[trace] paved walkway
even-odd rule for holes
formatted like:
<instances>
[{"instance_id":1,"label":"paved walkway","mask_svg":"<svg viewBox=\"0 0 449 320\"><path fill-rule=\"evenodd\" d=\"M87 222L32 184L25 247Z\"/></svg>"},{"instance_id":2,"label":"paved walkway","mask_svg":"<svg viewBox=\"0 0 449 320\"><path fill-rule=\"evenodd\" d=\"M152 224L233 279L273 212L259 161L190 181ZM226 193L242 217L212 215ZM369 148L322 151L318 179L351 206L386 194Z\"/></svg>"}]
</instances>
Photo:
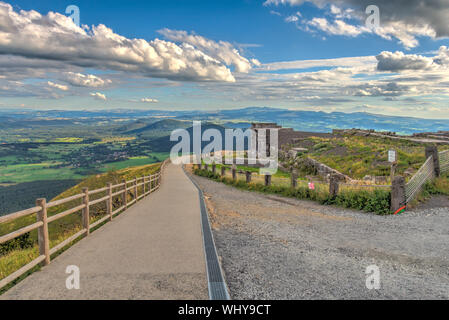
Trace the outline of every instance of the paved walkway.
<instances>
[{"instance_id":1,"label":"paved walkway","mask_svg":"<svg viewBox=\"0 0 449 320\"><path fill-rule=\"evenodd\" d=\"M76 244L58 257L48 266L33 274L5 293L0 299L208 299L208 291L205 260L202 240L200 208L198 191L179 166L169 164L165 169L161 189L131 207L125 212ZM77 265L80 270L80 290L67 290L66 281L69 274L64 273L68 265Z\"/></svg>"}]
</instances>

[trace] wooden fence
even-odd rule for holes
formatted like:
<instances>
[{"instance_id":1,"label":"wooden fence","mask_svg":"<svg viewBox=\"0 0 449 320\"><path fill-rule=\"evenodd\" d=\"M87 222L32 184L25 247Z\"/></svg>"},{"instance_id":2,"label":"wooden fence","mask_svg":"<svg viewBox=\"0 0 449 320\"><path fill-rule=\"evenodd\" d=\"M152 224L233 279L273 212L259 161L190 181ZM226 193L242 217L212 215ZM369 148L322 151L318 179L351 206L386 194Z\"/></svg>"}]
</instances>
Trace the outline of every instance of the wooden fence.
<instances>
[{"instance_id":1,"label":"wooden fence","mask_svg":"<svg viewBox=\"0 0 449 320\"><path fill-rule=\"evenodd\" d=\"M340 190L344 189L359 190L390 189L390 185L359 184L355 183L348 183L342 182L340 174L332 174L329 182L308 180L300 180L297 175L293 174L289 177L274 176L268 175L261 175L257 173L239 169L237 167L220 165L221 166L202 164L197 167L219 175L237 180L245 181L247 183L260 183L267 186L270 185L276 186L291 187L295 188L299 186L305 187L309 187L309 183L313 183L314 187L317 189L323 190L327 189L331 195L336 196Z\"/></svg>"},{"instance_id":2,"label":"wooden fence","mask_svg":"<svg viewBox=\"0 0 449 320\"><path fill-rule=\"evenodd\" d=\"M0 223L7 223L36 213L36 222L8 234L0 236L0 244L4 243L32 231L37 229L39 250L39 256L35 259L18 270L4 278L0 282L0 289L27 272L39 264L47 265L51 262L50 256L57 252L75 240L82 236L88 236L91 230L99 225L108 221L112 221L113 217L146 196L159 189L161 182L161 176L164 168L167 162L167 160L162 163L160 171L152 175L137 178L114 185L108 183L105 187L94 190L83 189L82 193L47 203L45 198L37 199L35 207L10 214L0 217ZM80 211L82 212L82 229L76 233L50 249L48 224ZM90 225L90 207L100 203L106 203L107 215ZM48 217L46 210L81 199L81 204ZM123 205L115 210L113 210L113 200L120 196ZM89 197L103 193L107 193L103 197L93 200ZM127 200L128 194L132 194L133 200L129 202ZM142 194L138 194L139 187L143 190Z\"/></svg>"}]
</instances>

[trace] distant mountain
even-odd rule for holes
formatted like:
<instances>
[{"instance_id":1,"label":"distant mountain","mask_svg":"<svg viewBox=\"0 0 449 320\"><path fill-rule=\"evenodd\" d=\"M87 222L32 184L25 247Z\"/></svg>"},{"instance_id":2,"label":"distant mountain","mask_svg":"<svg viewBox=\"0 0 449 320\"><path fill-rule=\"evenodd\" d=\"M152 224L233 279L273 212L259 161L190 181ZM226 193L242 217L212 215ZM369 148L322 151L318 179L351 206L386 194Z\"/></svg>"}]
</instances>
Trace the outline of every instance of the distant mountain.
<instances>
[{"instance_id":1,"label":"distant mountain","mask_svg":"<svg viewBox=\"0 0 449 320\"><path fill-rule=\"evenodd\" d=\"M178 144L180 140L178 141L170 141L170 135L149 141L147 144L151 146L154 151L159 152L169 152L174 145ZM221 146L222 149L226 148L224 143L225 132L225 127L220 125L209 123L203 123L201 126L201 137L205 131L209 129L215 129L220 132L223 139ZM190 150L193 151L193 127L191 126L185 130L187 130L191 139L190 142ZM206 141L201 143L202 149L211 142L210 141ZM247 147L245 144L245 148Z\"/></svg>"},{"instance_id":2,"label":"distant mountain","mask_svg":"<svg viewBox=\"0 0 449 320\"><path fill-rule=\"evenodd\" d=\"M32 121L42 121L41 124L50 125L62 125L71 121L81 119L85 122L100 121L131 120L142 121L135 123L136 127L125 130L133 134L146 134L144 132L169 131L177 125L176 120L200 120L206 122L212 122L221 123L228 127L247 127L252 122L275 122L285 127L291 127L297 130L319 132L329 132L336 128L346 129L350 128L373 129L380 131L393 131L399 134L411 134L417 132L425 132L443 130L449 130L449 119L423 119L411 117L404 117L390 116L360 112L354 113L311 111L304 111L265 107L248 107L239 109L211 111L197 111L134 110L74 111L55 110L49 111L38 111L22 110L15 112L10 110L6 111L0 111L0 118L6 119L2 121L3 128L10 126L17 126L19 119L24 126L39 124ZM151 122L165 118L170 118L158 125L160 129L151 127Z\"/></svg>"},{"instance_id":3,"label":"distant mountain","mask_svg":"<svg viewBox=\"0 0 449 320\"><path fill-rule=\"evenodd\" d=\"M170 132L177 129L183 128L187 128L192 125L190 124L192 123L184 121L169 119L165 119L146 125L140 127L126 132L128 134L151 134L155 132L155 131Z\"/></svg>"}]
</instances>

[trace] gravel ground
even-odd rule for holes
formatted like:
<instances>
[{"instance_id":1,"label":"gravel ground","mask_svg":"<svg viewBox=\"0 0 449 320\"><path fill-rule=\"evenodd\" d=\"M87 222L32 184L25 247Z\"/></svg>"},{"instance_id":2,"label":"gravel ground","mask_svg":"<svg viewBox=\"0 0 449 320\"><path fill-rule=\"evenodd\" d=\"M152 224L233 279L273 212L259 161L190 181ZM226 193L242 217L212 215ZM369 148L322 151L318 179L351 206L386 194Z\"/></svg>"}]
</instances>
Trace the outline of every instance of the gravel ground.
<instances>
[{"instance_id":1,"label":"gravel ground","mask_svg":"<svg viewBox=\"0 0 449 320\"><path fill-rule=\"evenodd\" d=\"M232 299L449 299L449 211L447 207L418 209L399 216L381 216L317 204L312 202L242 191L207 179L194 176L205 194L216 244ZM381 288L377 290L368 290L366 286L366 267L374 264L379 267Z\"/></svg>"}]
</instances>

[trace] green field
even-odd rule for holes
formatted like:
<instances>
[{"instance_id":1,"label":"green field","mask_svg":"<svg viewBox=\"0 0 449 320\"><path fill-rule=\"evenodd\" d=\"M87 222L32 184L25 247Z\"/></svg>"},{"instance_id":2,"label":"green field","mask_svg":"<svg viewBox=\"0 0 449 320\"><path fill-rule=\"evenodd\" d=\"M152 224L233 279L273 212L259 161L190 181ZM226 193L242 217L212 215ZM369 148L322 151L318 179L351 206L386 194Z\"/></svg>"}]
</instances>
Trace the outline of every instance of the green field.
<instances>
[{"instance_id":1,"label":"green field","mask_svg":"<svg viewBox=\"0 0 449 320\"><path fill-rule=\"evenodd\" d=\"M131 157L130 159L122 161L106 164L100 171L105 172L111 170L119 170L130 167L146 165L155 163L160 162L164 160L169 157L169 153L152 153L151 156L147 156Z\"/></svg>"},{"instance_id":2,"label":"green field","mask_svg":"<svg viewBox=\"0 0 449 320\"><path fill-rule=\"evenodd\" d=\"M71 167L60 167L61 163L55 162L46 162L44 163L22 164L3 166L0 167L0 183L19 183L30 182L40 180L68 180L70 179L75 180L82 179L84 175L77 174L75 169Z\"/></svg>"}]
</instances>

